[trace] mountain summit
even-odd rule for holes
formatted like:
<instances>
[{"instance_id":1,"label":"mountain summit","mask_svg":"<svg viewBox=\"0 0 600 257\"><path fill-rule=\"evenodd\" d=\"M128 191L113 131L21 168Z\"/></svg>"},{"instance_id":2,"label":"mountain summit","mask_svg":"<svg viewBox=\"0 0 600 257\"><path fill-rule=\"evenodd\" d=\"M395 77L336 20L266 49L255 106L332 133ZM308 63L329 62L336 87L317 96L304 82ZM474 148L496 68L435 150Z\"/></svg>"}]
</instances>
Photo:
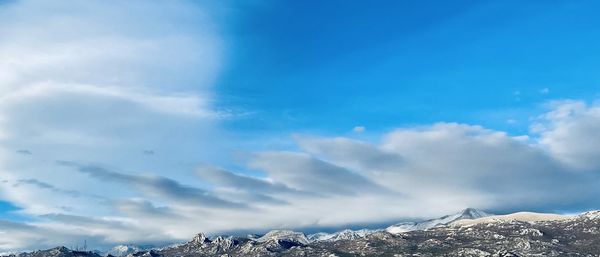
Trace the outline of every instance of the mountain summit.
<instances>
[{"instance_id":1,"label":"mountain summit","mask_svg":"<svg viewBox=\"0 0 600 257\"><path fill-rule=\"evenodd\" d=\"M472 208L466 208L459 213L461 214L459 218L460 219L475 219L490 216L494 215L481 210Z\"/></svg>"}]
</instances>

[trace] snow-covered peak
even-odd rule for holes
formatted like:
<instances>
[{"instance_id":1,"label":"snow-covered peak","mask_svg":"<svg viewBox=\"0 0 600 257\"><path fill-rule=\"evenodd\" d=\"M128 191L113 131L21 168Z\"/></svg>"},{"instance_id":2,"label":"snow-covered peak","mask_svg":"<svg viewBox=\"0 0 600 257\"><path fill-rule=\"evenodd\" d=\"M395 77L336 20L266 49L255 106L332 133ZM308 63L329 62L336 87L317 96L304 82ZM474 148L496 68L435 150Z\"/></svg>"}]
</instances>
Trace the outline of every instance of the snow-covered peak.
<instances>
[{"instance_id":1,"label":"snow-covered peak","mask_svg":"<svg viewBox=\"0 0 600 257\"><path fill-rule=\"evenodd\" d=\"M264 242L274 240L285 240L297 243L303 244L307 244L310 242L309 241L303 233L289 230L272 230L266 234L256 240L256 241L260 242Z\"/></svg>"},{"instance_id":2,"label":"snow-covered peak","mask_svg":"<svg viewBox=\"0 0 600 257\"><path fill-rule=\"evenodd\" d=\"M367 229L355 230L346 229L346 230L339 231L334 233L326 233L322 232L313 234L307 236L310 242L327 241L349 240L364 237L378 230L371 230Z\"/></svg>"},{"instance_id":3,"label":"snow-covered peak","mask_svg":"<svg viewBox=\"0 0 600 257\"><path fill-rule=\"evenodd\" d=\"M117 257L121 257L126 256L131 253L134 253L141 250L141 248L133 245L117 245L105 253L108 255L116 256Z\"/></svg>"},{"instance_id":4,"label":"snow-covered peak","mask_svg":"<svg viewBox=\"0 0 600 257\"><path fill-rule=\"evenodd\" d=\"M471 208L467 208L463 210L454 214L444 216L436 219L432 219L420 222L404 222L396 224L386 228L386 231L390 233L395 234L418 230L425 230L430 229L437 226L443 225L447 225L456 221L461 220L467 220L476 219L484 217L491 216L491 214L477 209Z\"/></svg>"},{"instance_id":5,"label":"snow-covered peak","mask_svg":"<svg viewBox=\"0 0 600 257\"><path fill-rule=\"evenodd\" d=\"M472 208L465 208L461 213L460 219L473 219L485 217L490 216L492 216L492 214L485 212L484 211Z\"/></svg>"},{"instance_id":6,"label":"snow-covered peak","mask_svg":"<svg viewBox=\"0 0 600 257\"><path fill-rule=\"evenodd\" d=\"M365 229L357 230L351 230L347 229L336 233L334 237L334 240L346 240L360 238L365 236L373 232L373 231Z\"/></svg>"},{"instance_id":7,"label":"snow-covered peak","mask_svg":"<svg viewBox=\"0 0 600 257\"><path fill-rule=\"evenodd\" d=\"M71 251L72 250L70 250L64 246L58 246L60 247L56 247L50 250L52 253L57 255L61 253L67 253Z\"/></svg>"},{"instance_id":8,"label":"snow-covered peak","mask_svg":"<svg viewBox=\"0 0 600 257\"><path fill-rule=\"evenodd\" d=\"M97 252L101 255L111 255L117 257L123 257L128 255L134 253L141 251L155 248L154 246L150 245L137 245L127 244L125 245L118 245L105 252Z\"/></svg>"},{"instance_id":9,"label":"snow-covered peak","mask_svg":"<svg viewBox=\"0 0 600 257\"><path fill-rule=\"evenodd\" d=\"M307 235L307 238L310 242L323 241L327 240L333 237L331 233L320 232L316 233Z\"/></svg>"}]
</instances>

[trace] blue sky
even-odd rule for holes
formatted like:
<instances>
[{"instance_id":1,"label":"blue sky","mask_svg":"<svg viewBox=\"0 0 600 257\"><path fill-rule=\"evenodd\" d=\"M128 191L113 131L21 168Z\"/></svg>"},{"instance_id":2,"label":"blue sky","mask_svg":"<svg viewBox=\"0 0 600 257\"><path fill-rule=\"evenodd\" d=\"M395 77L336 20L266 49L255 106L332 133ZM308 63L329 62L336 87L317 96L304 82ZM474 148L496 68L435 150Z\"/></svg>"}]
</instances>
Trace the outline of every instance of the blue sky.
<instances>
[{"instance_id":1,"label":"blue sky","mask_svg":"<svg viewBox=\"0 0 600 257\"><path fill-rule=\"evenodd\" d=\"M4 201L0 201L0 211L3 215L3 219L17 220L20 218L12 213L19 210L18 208L9 202Z\"/></svg>"},{"instance_id":2,"label":"blue sky","mask_svg":"<svg viewBox=\"0 0 600 257\"><path fill-rule=\"evenodd\" d=\"M123 243L159 244L186 240L199 231L211 234L240 231L264 232L269 229L326 229L436 217L471 206L496 213L530 211L574 213L599 208L600 142L599 66L600 20L595 18L599 3L589 1L384 1L373 3L346 1L68 1L0 1L0 124L0 233L14 233L14 238L0 238L0 252L68 245L86 239L92 248L104 248Z\"/></svg>"},{"instance_id":3,"label":"blue sky","mask_svg":"<svg viewBox=\"0 0 600 257\"><path fill-rule=\"evenodd\" d=\"M527 132L527 118L539 112L539 105L549 99L566 98L593 100L597 95L598 76L593 74L598 66L598 22L589 2L505 1L464 1L429 4L401 1L383 4L348 3L303 1L295 3L273 3L240 7L241 17L237 17L228 33L233 39L230 65L220 77L218 89L223 105L247 108L260 113L259 118L265 122L258 123L253 119L236 121L230 126L235 129L277 130L316 129L326 132L343 132L356 125L364 125L376 130L384 130L408 124L420 124L441 121L455 121L479 124L516 133ZM519 121L508 125L507 120Z\"/></svg>"}]
</instances>

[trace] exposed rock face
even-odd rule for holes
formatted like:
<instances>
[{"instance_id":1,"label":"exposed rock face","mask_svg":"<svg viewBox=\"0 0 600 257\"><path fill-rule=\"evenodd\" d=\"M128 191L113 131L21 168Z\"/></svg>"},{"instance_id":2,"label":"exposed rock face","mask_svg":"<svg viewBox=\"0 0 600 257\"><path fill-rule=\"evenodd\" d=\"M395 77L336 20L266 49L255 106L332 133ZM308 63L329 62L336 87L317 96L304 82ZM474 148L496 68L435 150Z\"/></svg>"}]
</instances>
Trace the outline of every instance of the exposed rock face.
<instances>
[{"instance_id":1,"label":"exposed rock face","mask_svg":"<svg viewBox=\"0 0 600 257\"><path fill-rule=\"evenodd\" d=\"M465 225L443 225L424 230L418 230L395 234L382 230L359 237L354 237L350 232L340 233L343 237L336 240L326 240L310 242L302 233L282 230L272 231L261 237L217 237L209 239L201 233L188 243L172 247L148 251L142 251L129 255L129 257L197 257L278 256L448 256L470 256L503 257L532 256L600 256L600 212L589 212L578 216L561 219L541 220L536 218L533 222L527 215L527 220L512 219L487 219ZM65 248L55 248L50 250L21 254L17 257L98 257L98 254L71 251Z\"/></svg>"}]
</instances>

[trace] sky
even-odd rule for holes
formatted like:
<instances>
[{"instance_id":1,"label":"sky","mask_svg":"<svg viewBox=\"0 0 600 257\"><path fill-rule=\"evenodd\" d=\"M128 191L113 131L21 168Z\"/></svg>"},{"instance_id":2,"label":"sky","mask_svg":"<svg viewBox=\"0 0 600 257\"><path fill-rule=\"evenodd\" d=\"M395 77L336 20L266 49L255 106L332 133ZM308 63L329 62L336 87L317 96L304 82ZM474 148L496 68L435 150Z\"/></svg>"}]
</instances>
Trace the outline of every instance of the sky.
<instances>
[{"instance_id":1,"label":"sky","mask_svg":"<svg viewBox=\"0 0 600 257\"><path fill-rule=\"evenodd\" d=\"M600 136L600 49L600 21L596 17L596 1L314 1L74 1L12 0L0 2L0 252L6 252L88 244L89 248L105 249L118 244L162 244L187 241L195 234L260 233L273 229L329 230L436 217L472 207L499 214L520 211L575 213L600 208Z\"/></svg>"}]
</instances>

